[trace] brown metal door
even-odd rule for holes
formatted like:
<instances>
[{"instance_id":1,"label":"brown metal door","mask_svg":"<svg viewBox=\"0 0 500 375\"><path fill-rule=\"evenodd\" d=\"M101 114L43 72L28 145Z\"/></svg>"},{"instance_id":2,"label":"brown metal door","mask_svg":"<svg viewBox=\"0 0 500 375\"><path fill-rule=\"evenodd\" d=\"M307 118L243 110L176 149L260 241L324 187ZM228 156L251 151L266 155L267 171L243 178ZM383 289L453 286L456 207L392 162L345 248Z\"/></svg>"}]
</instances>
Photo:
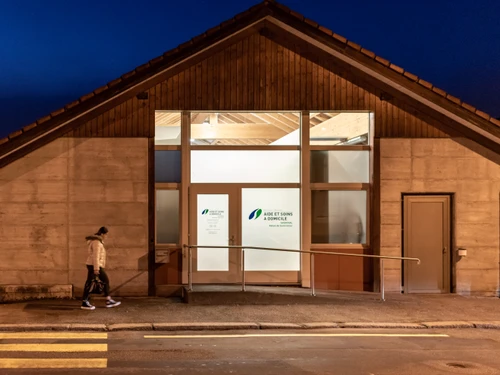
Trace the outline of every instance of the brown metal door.
<instances>
[{"instance_id":1,"label":"brown metal door","mask_svg":"<svg viewBox=\"0 0 500 375\"><path fill-rule=\"evenodd\" d=\"M450 293L450 196L438 196L423 195L421 196L404 196L404 256L411 257L416 257L421 260L421 264L417 266L416 262L406 262L404 266L404 289L406 293Z\"/></svg>"},{"instance_id":2,"label":"brown metal door","mask_svg":"<svg viewBox=\"0 0 500 375\"><path fill-rule=\"evenodd\" d=\"M219 184L192 184L189 191L190 200L189 214L190 228L190 244L201 246L205 245L210 246L240 245L241 241L240 230L240 205L239 191L235 186ZM241 256L239 250L226 248L220 249L202 248L192 250L193 261L192 265L193 273L193 283L206 284L238 283L241 279Z\"/></svg>"}]
</instances>

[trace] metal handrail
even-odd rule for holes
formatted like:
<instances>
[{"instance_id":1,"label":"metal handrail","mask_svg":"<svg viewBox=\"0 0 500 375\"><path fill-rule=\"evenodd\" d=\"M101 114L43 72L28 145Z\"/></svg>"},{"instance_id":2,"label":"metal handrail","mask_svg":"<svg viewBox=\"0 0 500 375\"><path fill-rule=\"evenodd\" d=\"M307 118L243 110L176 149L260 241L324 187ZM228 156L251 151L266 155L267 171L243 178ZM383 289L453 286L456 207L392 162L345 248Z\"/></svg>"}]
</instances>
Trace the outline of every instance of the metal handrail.
<instances>
[{"instance_id":1,"label":"metal handrail","mask_svg":"<svg viewBox=\"0 0 500 375\"><path fill-rule=\"evenodd\" d=\"M188 290L193 291L192 280L192 248L199 248L230 249L240 249L242 254L241 259L242 281L242 291L246 291L245 280L245 267L244 263L245 259L245 249L250 250L277 251L303 253L307 253L311 255L310 263L311 279L311 295L316 297L314 278L314 255L319 254L356 257L371 258L375 258L380 259L380 287L381 299L385 302L384 277L384 272L383 263L384 259L408 261L415 261L420 265L420 259L411 257L402 257L378 255L344 253L320 251L302 250L278 248L234 245L218 246L188 245L184 244L183 247L188 249Z\"/></svg>"}]
</instances>

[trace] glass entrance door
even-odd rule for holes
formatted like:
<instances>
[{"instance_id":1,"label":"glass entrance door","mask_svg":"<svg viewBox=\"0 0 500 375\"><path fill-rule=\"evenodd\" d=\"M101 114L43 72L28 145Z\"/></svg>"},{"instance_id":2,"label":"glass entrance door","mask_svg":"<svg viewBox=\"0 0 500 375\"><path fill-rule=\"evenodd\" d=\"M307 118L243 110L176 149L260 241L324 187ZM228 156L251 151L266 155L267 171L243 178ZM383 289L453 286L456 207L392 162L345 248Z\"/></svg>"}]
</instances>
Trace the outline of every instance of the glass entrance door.
<instances>
[{"instance_id":1,"label":"glass entrance door","mask_svg":"<svg viewBox=\"0 0 500 375\"><path fill-rule=\"evenodd\" d=\"M239 191L236 187L229 185L199 185L193 184L190 188L190 244L201 246L224 246L241 244L240 217L240 205ZM237 283L241 281L241 261L240 250L225 248L200 248L192 250L193 262L193 283L202 284L210 284Z\"/></svg>"}]
</instances>

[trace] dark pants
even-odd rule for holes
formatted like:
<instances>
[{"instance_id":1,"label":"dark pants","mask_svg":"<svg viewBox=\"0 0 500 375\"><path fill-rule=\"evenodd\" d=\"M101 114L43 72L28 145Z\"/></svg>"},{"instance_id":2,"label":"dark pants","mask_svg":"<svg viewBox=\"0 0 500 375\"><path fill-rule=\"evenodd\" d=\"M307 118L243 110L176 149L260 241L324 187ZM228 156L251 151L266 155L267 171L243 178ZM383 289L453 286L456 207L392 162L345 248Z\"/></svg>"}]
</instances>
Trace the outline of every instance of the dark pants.
<instances>
[{"instance_id":1,"label":"dark pants","mask_svg":"<svg viewBox=\"0 0 500 375\"><path fill-rule=\"evenodd\" d=\"M89 291L90 289L91 283L94 277L94 266L92 265L87 265L87 267L88 273L86 282L84 287L83 298L84 301L89 299L89 295L90 295ZM109 279L105 271L102 267L100 267L99 272L99 278L104 284L104 294L107 298L109 295Z\"/></svg>"}]
</instances>

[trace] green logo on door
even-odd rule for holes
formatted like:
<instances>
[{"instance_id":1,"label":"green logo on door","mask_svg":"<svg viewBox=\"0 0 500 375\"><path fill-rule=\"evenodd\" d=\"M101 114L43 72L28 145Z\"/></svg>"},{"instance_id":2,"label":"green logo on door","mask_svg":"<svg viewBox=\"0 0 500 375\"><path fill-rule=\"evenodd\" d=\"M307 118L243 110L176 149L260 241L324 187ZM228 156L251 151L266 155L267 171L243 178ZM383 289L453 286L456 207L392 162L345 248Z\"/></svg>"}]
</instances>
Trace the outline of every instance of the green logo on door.
<instances>
[{"instance_id":1,"label":"green logo on door","mask_svg":"<svg viewBox=\"0 0 500 375\"><path fill-rule=\"evenodd\" d=\"M249 216L249 220L256 220L262 213L262 209L258 208L251 212Z\"/></svg>"},{"instance_id":2,"label":"green logo on door","mask_svg":"<svg viewBox=\"0 0 500 375\"><path fill-rule=\"evenodd\" d=\"M208 213L210 211L208 209L204 209L202 212L202 215L204 215Z\"/></svg>"}]
</instances>

